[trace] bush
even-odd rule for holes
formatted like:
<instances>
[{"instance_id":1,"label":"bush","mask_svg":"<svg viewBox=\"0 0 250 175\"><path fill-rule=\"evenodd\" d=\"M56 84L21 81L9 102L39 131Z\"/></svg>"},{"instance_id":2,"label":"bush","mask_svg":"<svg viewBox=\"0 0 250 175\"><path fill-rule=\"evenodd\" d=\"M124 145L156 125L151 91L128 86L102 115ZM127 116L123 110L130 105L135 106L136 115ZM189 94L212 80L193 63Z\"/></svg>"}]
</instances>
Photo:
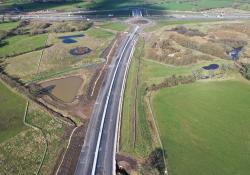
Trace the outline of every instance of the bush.
<instances>
[{"instance_id":1,"label":"bush","mask_svg":"<svg viewBox=\"0 0 250 175\"><path fill-rule=\"evenodd\" d=\"M166 169L164 160L164 156L167 156L163 154L166 152L160 148L156 148L155 150L151 152L144 166L145 170L149 173L143 173L146 174L154 174L151 172L157 173L153 170L157 170L159 172L156 174L164 175L165 173L165 169Z\"/></svg>"},{"instance_id":2,"label":"bush","mask_svg":"<svg viewBox=\"0 0 250 175\"><path fill-rule=\"evenodd\" d=\"M245 64L243 63L241 64L242 68L241 67L240 72L243 76L244 77L248 80L250 80L250 64Z\"/></svg>"},{"instance_id":3,"label":"bush","mask_svg":"<svg viewBox=\"0 0 250 175\"><path fill-rule=\"evenodd\" d=\"M19 25L18 27L24 27L30 24L30 21L28 20L22 20Z\"/></svg>"},{"instance_id":4,"label":"bush","mask_svg":"<svg viewBox=\"0 0 250 175\"><path fill-rule=\"evenodd\" d=\"M43 29L39 29L35 28L30 31L30 35L34 35L43 34L47 32L47 31Z\"/></svg>"},{"instance_id":5,"label":"bush","mask_svg":"<svg viewBox=\"0 0 250 175\"><path fill-rule=\"evenodd\" d=\"M192 75L182 76L181 75L177 77L174 75L170 76L172 77L166 78L162 83L155 85L157 84L154 84L147 88L148 91L155 91L163 88L172 87L176 86L180 84L187 84L195 82L196 80L195 76Z\"/></svg>"},{"instance_id":6,"label":"bush","mask_svg":"<svg viewBox=\"0 0 250 175\"><path fill-rule=\"evenodd\" d=\"M174 31L180 34L182 34L188 36L201 36L201 37L205 36L205 34L196 29L188 29L184 26L178 26L170 30L173 31Z\"/></svg>"},{"instance_id":7,"label":"bush","mask_svg":"<svg viewBox=\"0 0 250 175\"><path fill-rule=\"evenodd\" d=\"M3 30L0 30L0 41L7 36L7 32Z\"/></svg>"},{"instance_id":8,"label":"bush","mask_svg":"<svg viewBox=\"0 0 250 175\"><path fill-rule=\"evenodd\" d=\"M58 33L65 32L66 32L83 31L88 29L94 24L91 22L86 21L83 21L79 22L65 22L57 23L53 24L50 30L52 32Z\"/></svg>"}]
</instances>

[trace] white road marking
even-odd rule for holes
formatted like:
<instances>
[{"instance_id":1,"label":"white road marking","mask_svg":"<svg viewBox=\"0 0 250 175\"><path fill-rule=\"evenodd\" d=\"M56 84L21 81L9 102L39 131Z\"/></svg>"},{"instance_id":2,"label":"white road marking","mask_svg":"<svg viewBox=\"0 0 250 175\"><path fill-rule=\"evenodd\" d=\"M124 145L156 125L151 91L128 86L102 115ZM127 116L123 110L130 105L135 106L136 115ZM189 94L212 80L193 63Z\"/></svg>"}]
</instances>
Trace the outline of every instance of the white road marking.
<instances>
[{"instance_id":1,"label":"white road marking","mask_svg":"<svg viewBox=\"0 0 250 175\"><path fill-rule=\"evenodd\" d=\"M130 36L128 40L123 49L118 62L116 67L114 75L113 75L111 83L109 87L108 95L105 103L104 112L103 112L101 124L100 129L98 136L98 140L97 141L95 153L94 160L93 164L92 169L91 175L95 175L97 162L98 154L98 152L100 145L101 138L103 130L104 124L104 122L106 115L108 104L110 98L111 92L114 82L118 68L124 53L127 46L130 41L133 37L135 33L138 29L139 28L138 25L134 31L133 35Z\"/></svg>"}]
</instances>

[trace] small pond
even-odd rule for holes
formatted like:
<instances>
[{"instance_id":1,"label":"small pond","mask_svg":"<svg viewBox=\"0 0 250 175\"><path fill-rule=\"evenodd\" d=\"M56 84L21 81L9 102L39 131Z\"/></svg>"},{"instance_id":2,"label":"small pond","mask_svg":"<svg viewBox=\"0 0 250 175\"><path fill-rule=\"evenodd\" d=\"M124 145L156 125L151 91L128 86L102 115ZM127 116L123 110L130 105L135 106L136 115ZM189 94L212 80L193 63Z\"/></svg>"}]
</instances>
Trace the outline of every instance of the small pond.
<instances>
[{"instance_id":1,"label":"small pond","mask_svg":"<svg viewBox=\"0 0 250 175\"><path fill-rule=\"evenodd\" d=\"M217 64L210 64L210 65L202 67L203 69L208 70L215 70L219 68L219 65Z\"/></svg>"},{"instance_id":2,"label":"small pond","mask_svg":"<svg viewBox=\"0 0 250 175\"><path fill-rule=\"evenodd\" d=\"M232 60L237 60L239 57L239 55L242 49L242 47L238 47L240 48L234 48L233 50L229 52L229 56L230 56Z\"/></svg>"},{"instance_id":3,"label":"small pond","mask_svg":"<svg viewBox=\"0 0 250 175\"><path fill-rule=\"evenodd\" d=\"M73 77L69 77L58 79L52 80L41 83L41 86L46 89L48 89L51 94L60 100L64 102L69 103L73 101L77 94L79 89L81 86L84 80L81 78L77 76L71 76Z\"/></svg>"},{"instance_id":4,"label":"small pond","mask_svg":"<svg viewBox=\"0 0 250 175\"><path fill-rule=\"evenodd\" d=\"M71 55L77 56L80 55L84 55L90 53L92 50L90 48L86 47L77 47L75 48L74 48L69 51Z\"/></svg>"},{"instance_id":5,"label":"small pond","mask_svg":"<svg viewBox=\"0 0 250 175\"><path fill-rule=\"evenodd\" d=\"M84 35L82 34L78 34L80 35L73 35L65 36L57 37L62 40L63 43L68 44L72 43L76 43L77 41L72 38L77 38L84 37Z\"/></svg>"}]
</instances>

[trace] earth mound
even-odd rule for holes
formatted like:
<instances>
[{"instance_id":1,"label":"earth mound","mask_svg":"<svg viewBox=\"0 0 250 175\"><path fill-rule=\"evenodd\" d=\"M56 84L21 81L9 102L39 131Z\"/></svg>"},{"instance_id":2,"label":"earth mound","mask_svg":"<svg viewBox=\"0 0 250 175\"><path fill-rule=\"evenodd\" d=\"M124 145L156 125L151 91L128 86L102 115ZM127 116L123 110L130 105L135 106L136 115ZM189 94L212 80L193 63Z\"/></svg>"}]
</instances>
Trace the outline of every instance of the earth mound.
<instances>
[{"instance_id":1,"label":"earth mound","mask_svg":"<svg viewBox=\"0 0 250 175\"><path fill-rule=\"evenodd\" d=\"M88 54L89 53L92 51L90 48L86 47L77 47L72 49L71 48L70 53L71 55L75 55L75 56Z\"/></svg>"}]
</instances>

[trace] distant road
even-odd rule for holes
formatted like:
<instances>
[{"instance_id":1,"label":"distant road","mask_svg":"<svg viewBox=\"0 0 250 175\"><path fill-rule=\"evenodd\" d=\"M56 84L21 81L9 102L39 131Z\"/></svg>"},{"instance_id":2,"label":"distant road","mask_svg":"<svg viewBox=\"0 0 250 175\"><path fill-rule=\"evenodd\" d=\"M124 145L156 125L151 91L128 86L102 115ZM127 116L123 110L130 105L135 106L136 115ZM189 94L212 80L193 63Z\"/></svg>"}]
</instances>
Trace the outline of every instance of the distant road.
<instances>
[{"instance_id":1,"label":"distant road","mask_svg":"<svg viewBox=\"0 0 250 175\"><path fill-rule=\"evenodd\" d=\"M132 49L134 43L137 36L138 27L134 27L125 37L118 50L110 65L102 85L99 92L90 121L87 131L85 140L79 158L76 170L74 175L111 175L115 173L115 159L116 149L117 125L119 105L124 76L125 72Z\"/></svg>"},{"instance_id":2,"label":"distant road","mask_svg":"<svg viewBox=\"0 0 250 175\"><path fill-rule=\"evenodd\" d=\"M178 20L187 19L202 19L206 20L217 19L250 19L250 12L224 12L226 13L220 12L183 12L163 11L159 11L151 9L137 8L123 8L125 9L103 10L81 11L68 12L46 11L31 12L29 13L17 15L4 15L6 16L14 18L28 19L51 20L74 20L91 19L102 18L125 17L129 17L134 16L140 17L144 16L145 17L149 17L165 19L174 19Z\"/></svg>"}]
</instances>

